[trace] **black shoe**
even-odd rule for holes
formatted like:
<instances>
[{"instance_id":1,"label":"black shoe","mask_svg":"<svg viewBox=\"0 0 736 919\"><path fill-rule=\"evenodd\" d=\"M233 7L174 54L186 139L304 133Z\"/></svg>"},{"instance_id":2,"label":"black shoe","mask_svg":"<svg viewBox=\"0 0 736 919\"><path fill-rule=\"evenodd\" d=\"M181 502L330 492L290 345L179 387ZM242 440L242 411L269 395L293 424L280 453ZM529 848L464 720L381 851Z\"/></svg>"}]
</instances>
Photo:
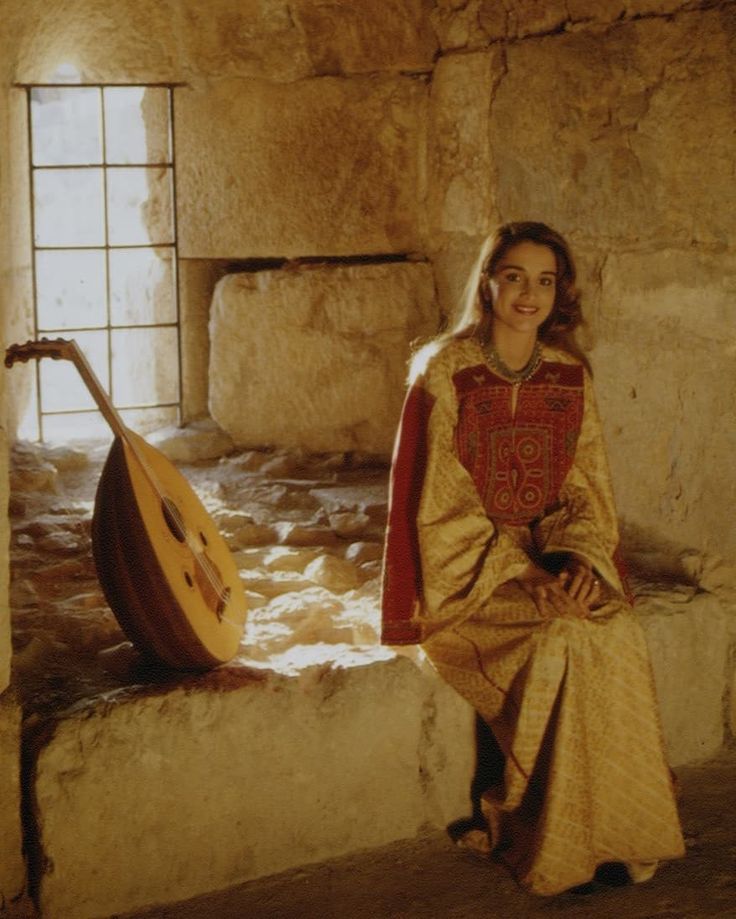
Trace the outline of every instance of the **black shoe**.
<instances>
[{"instance_id":1,"label":"black shoe","mask_svg":"<svg viewBox=\"0 0 736 919\"><path fill-rule=\"evenodd\" d=\"M599 885L593 880L586 882L568 889L566 893L578 896L587 896L596 893L599 889Z\"/></svg>"},{"instance_id":2,"label":"black shoe","mask_svg":"<svg viewBox=\"0 0 736 919\"><path fill-rule=\"evenodd\" d=\"M595 877L596 881L609 887L621 887L626 886L632 883L630 875L625 865L620 862L608 862L600 865L596 870Z\"/></svg>"}]
</instances>

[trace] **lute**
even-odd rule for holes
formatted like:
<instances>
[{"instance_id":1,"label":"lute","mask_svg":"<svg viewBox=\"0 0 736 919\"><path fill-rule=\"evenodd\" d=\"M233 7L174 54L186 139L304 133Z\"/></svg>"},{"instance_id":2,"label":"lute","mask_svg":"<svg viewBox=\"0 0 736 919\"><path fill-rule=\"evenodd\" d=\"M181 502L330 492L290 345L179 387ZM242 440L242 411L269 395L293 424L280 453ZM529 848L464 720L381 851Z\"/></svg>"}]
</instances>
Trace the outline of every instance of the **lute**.
<instances>
[{"instance_id":1,"label":"lute","mask_svg":"<svg viewBox=\"0 0 736 919\"><path fill-rule=\"evenodd\" d=\"M72 361L115 436L97 487L92 524L92 549L98 577L107 601L126 635L141 653L178 669L209 669L230 660L237 652L247 612L245 592L230 550L187 480L164 455L125 425L75 341L58 338L32 341L6 349L5 366L45 357Z\"/></svg>"}]
</instances>

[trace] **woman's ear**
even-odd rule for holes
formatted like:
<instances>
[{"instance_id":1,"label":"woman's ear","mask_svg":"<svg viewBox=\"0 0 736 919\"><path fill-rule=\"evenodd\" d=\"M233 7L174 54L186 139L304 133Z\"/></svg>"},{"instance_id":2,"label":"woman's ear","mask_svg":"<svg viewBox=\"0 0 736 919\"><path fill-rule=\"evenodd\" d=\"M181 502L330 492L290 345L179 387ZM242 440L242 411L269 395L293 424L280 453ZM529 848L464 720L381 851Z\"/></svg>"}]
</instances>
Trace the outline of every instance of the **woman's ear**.
<instances>
[{"instance_id":1,"label":"woman's ear","mask_svg":"<svg viewBox=\"0 0 736 919\"><path fill-rule=\"evenodd\" d=\"M492 294L489 276L485 273L481 275L479 286L479 291L481 303L485 309L490 310L492 307Z\"/></svg>"}]
</instances>

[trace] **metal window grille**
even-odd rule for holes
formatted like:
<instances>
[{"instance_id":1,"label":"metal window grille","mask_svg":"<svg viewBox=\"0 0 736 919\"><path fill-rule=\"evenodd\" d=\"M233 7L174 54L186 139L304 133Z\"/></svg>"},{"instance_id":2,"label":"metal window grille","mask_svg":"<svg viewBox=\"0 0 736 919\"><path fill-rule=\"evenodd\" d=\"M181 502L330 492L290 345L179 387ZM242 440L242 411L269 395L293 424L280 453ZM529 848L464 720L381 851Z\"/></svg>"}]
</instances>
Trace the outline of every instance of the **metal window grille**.
<instances>
[{"instance_id":1,"label":"metal window grille","mask_svg":"<svg viewBox=\"0 0 736 919\"><path fill-rule=\"evenodd\" d=\"M75 338L125 422L143 431L179 421L181 401L181 354L173 128L173 86L168 84L46 84L27 85L31 206L34 337ZM71 364L41 361L36 366L36 429L40 440L100 434L108 429Z\"/></svg>"}]
</instances>

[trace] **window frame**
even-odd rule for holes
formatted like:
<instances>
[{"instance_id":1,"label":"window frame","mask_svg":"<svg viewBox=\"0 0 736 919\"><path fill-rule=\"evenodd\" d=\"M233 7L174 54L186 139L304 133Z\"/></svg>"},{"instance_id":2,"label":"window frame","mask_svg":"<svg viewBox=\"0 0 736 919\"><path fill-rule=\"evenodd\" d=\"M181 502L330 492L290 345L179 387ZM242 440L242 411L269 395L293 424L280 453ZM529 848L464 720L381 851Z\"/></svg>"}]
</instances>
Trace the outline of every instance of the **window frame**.
<instances>
[{"instance_id":1,"label":"window frame","mask_svg":"<svg viewBox=\"0 0 736 919\"><path fill-rule=\"evenodd\" d=\"M26 97L31 261L32 315L33 337L74 337L74 333L101 332L105 334L108 385L104 387L114 407L123 414L149 409L173 409L176 424L181 424L183 409L182 351L179 256L178 243L174 89L184 84L152 82L39 82L17 85L25 90ZM101 170L103 187L102 202L104 226L104 242L100 245L38 244L36 234L35 174L39 171L56 169ZM75 326L61 329L47 328L39 323L38 252L71 251L101 251L104 257L105 325ZM96 89L99 96L101 157L98 163L38 164L34 162L33 135L33 91L46 89L70 90L79 89ZM171 201L171 241L140 244L110 243L109 170L158 169L168 170ZM162 89L167 93L166 108L169 157L164 161L117 163L108 161L106 133L106 105L105 90L118 88L142 89ZM139 330L175 329L176 384L174 400L121 403L115 393L113 358L113 332ZM171 254L171 292L174 319L162 322L112 322L111 252L128 250L148 250L152 252L169 249ZM44 420L53 417L86 415L103 417L96 406L66 409L44 408L40 361L36 361L34 382L35 420L38 441L45 441Z\"/></svg>"}]
</instances>

